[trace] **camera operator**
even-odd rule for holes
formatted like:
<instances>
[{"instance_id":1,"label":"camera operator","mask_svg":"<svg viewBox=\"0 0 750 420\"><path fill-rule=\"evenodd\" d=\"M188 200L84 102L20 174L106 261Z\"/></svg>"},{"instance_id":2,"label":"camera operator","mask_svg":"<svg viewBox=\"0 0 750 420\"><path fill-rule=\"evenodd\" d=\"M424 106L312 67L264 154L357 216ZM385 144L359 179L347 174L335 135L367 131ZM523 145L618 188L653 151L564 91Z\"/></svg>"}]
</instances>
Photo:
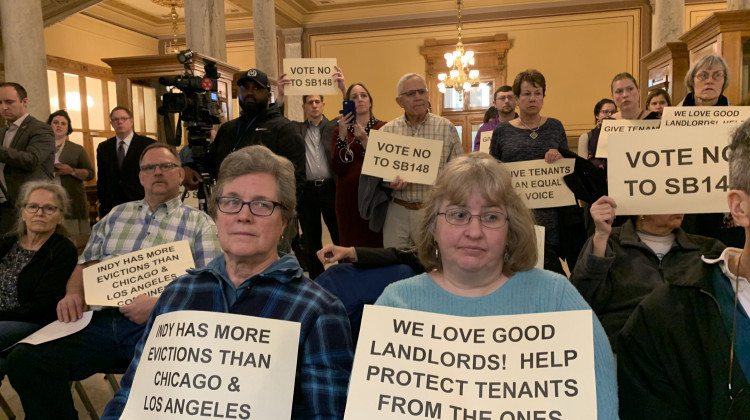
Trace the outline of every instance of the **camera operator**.
<instances>
[{"instance_id":1,"label":"camera operator","mask_svg":"<svg viewBox=\"0 0 750 420\"><path fill-rule=\"evenodd\" d=\"M208 171L214 179L224 158L232 152L251 145L264 145L276 154L290 160L295 168L296 194L299 202L306 177L305 146L297 128L282 114L277 106L269 104L271 95L271 86L265 73L257 69L251 69L243 73L237 83L239 89L238 100L241 111L240 117L232 120L221 125L214 140L209 147L207 161ZM202 178L192 167L185 166L186 175L183 184L190 190L196 189ZM291 230L284 234L282 251L291 251L290 243L296 233ZM189 151L187 160L192 162Z\"/></svg>"}]
</instances>

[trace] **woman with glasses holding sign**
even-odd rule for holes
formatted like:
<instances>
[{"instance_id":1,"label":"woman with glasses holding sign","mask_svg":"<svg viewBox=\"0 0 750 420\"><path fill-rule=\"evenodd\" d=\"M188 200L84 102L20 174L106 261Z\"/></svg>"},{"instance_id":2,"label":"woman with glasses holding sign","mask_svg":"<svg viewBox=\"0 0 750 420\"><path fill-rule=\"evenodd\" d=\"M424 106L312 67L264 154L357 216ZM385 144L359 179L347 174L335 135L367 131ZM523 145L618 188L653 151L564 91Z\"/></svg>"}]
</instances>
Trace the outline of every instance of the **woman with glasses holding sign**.
<instances>
[{"instance_id":1,"label":"woman with glasses holding sign","mask_svg":"<svg viewBox=\"0 0 750 420\"><path fill-rule=\"evenodd\" d=\"M591 309L564 276L535 268L537 250L533 216L511 185L510 175L500 162L485 153L476 152L455 158L442 168L424 206L417 251L420 260L427 272L389 285L377 301L378 305L459 316L485 316L539 313ZM600 322L592 315L593 324L597 409L599 419L615 419L617 415L617 395L613 356Z\"/></svg>"},{"instance_id":2,"label":"woman with glasses holding sign","mask_svg":"<svg viewBox=\"0 0 750 420\"><path fill-rule=\"evenodd\" d=\"M14 235L0 240L0 351L24 338L48 323L57 319L56 309L57 303L65 294L65 286L77 262L76 248L66 236L63 220L68 207L68 196L61 185L44 181L33 181L24 185L19 196L18 218ZM0 360L0 379L5 375L4 356Z\"/></svg>"},{"instance_id":3,"label":"woman with glasses holding sign","mask_svg":"<svg viewBox=\"0 0 750 420\"><path fill-rule=\"evenodd\" d=\"M543 75L536 70L531 69L517 74L513 84L513 91L518 99L519 117L509 122L502 122L494 129L490 146L490 154L503 162L511 162L543 159L548 163L553 163L562 158L561 150L568 150L567 136L560 120L540 115L546 93L546 81ZM537 224L545 226L544 268L559 273L564 273L559 257L562 253L559 215L558 208L534 209Z\"/></svg>"},{"instance_id":4,"label":"woman with glasses holding sign","mask_svg":"<svg viewBox=\"0 0 750 420\"><path fill-rule=\"evenodd\" d=\"M382 247L382 232L374 232L369 227L369 222L360 216L358 204L359 181L364 158L368 144L370 129L379 129L387 123L375 118L372 111L373 101L368 89L362 83L356 83L349 86L344 96L344 102L353 101L354 111L343 115L339 115L338 124L333 133L333 143L331 161L331 168L336 176L336 189L335 206L339 236L339 245L346 246Z\"/></svg>"}]
</instances>

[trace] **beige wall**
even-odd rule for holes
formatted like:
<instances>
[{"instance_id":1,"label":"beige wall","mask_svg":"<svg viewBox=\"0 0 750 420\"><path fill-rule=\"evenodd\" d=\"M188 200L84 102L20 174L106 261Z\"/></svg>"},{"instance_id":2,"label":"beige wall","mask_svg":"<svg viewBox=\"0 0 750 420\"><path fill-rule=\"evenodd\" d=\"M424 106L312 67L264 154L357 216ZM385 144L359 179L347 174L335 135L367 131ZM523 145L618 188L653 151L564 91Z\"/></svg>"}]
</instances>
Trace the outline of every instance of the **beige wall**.
<instances>
[{"instance_id":1,"label":"beige wall","mask_svg":"<svg viewBox=\"0 0 750 420\"><path fill-rule=\"evenodd\" d=\"M100 58L151 55L158 54L158 40L153 37L147 36L95 19L77 13L66 20L44 29L46 54L101 66L107 66Z\"/></svg>"},{"instance_id":2,"label":"beige wall","mask_svg":"<svg viewBox=\"0 0 750 420\"><path fill-rule=\"evenodd\" d=\"M493 35L506 32L513 45L508 54L508 76L510 84L517 73L528 68L536 68L544 74L547 80L547 96L543 114L561 119L570 137L592 129L593 106L601 98L610 96L609 83L612 77L619 72L628 71L638 77L640 18L640 10L624 10L615 12L581 14L555 17L533 18L464 24L464 37ZM377 117L389 121L402 113L395 102L396 84L400 76L408 72L425 73L425 62L418 49L429 38L445 39L456 38L455 25L438 26L339 34L311 35L310 48L312 57L335 57L344 71L347 83L362 82L369 88L374 100L374 110ZM340 107L339 99L328 99L327 116L332 117Z\"/></svg>"}]
</instances>

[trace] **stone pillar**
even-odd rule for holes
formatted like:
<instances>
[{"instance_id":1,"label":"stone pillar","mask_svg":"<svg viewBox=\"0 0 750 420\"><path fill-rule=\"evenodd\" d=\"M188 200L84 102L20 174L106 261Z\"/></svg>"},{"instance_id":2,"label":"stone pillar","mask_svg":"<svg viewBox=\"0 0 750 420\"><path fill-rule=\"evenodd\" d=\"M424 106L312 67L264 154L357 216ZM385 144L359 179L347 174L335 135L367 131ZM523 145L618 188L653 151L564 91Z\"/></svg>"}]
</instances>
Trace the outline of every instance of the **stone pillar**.
<instances>
[{"instance_id":1,"label":"stone pillar","mask_svg":"<svg viewBox=\"0 0 750 420\"><path fill-rule=\"evenodd\" d=\"M255 48L255 67L266 73L271 79L277 79L279 73L278 68L278 62L274 0L253 0L252 4L253 10L253 29Z\"/></svg>"},{"instance_id":2,"label":"stone pillar","mask_svg":"<svg viewBox=\"0 0 750 420\"><path fill-rule=\"evenodd\" d=\"M50 113L49 100L49 93L47 81L47 68L43 29L43 24L41 0L1 0L0 5L0 23L2 27L3 49L3 59L5 67L5 81L11 81L19 83L28 91L28 113L44 121Z\"/></svg>"},{"instance_id":3,"label":"stone pillar","mask_svg":"<svg viewBox=\"0 0 750 420\"><path fill-rule=\"evenodd\" d=\"M186 43L187 47L195 52L206 55L226 63L227 57L224 4L224 0L185 0L184 4L185 16Z\"/></svg>"},{"instance_id":4,"label":"stone pillar","mask_svg":"<svg viewBox=\"0 0 750 420\"><path fill-rule=\"evenodd\" d=\"M656 0L651 2L654 12L652 22L652 51L664 46L668 42L677 41L684 31L684 0Z\"/></svg>"},{"instance_id":5,"label":"stone pillar","mask_svg":"<svg viewBox=\"0 0 750 420\"><path fill-rule=\"evenodd\" d=\"M282 30L285 44L285 58L302 58L302 47L301 42L302 28L290 28ZM285 108L287 117L291 120L304 121L304 113L302 109L302 96L287 96L285 99Z\"/></svg>"},{"instance_id":6,"label":"stone pillar","mask_svg":"<svg viewBox=\"0 0 750 420\"><path fill-rule=\"evenodd\" d=\"M727 10L737 10L750 9L750 0L727 0Z\"/></svg>"}]
</instances>

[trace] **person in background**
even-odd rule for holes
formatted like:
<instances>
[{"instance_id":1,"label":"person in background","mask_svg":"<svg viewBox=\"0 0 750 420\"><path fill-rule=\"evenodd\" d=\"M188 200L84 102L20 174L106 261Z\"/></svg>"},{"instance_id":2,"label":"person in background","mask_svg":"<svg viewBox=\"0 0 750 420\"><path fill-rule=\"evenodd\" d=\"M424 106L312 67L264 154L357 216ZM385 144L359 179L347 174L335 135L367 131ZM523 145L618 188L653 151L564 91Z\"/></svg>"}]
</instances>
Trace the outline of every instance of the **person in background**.
<instances>
[{"instance_id":1,"label":"person in background","mask_svg":"<svg viewBox=\"0 0 750 420\"><path fill-rule=\"evenodd\" d=\"M537 257L534 218L512 186L510 174L500 162L485 153L475 152L449 161L440 173L423 207L416 252L427 272L389 285L377 300L376 305L467 317L525 314L591 309L564 276L535 268ZM598 419L617 419L617 391L613 356L605 334L596 316L592 313L597 407Z\"/></svg>"},{"instance_id":2,"label":"person in background","mask_svg":"<svg viewBox=\"0 0 750 420\"><path fill-rule=\"evenodd\" d=\"M666 90L660 88L653 91L648 95L646 102L646 109L649 111L658 113L661 117L664 108L672 106L671 98L669 94Z\"/></svg>"},{"instance_id":3,"label":"person in background","mask_svg":"<svg viewBox=\"0 0 750 420\"><path fill-rule=\"evenodd\" d=\"M495 119L498 115L498 110L494 106L490 106L485 113L483 117L483 124L488 122L493 119Z\"/></svg>"},{"instance_id":4,"label":"person in background","mask_svg":"<svg viewBox=\"0 0 750 420\"><path fill-rule=\"evenodd\" d=\"M618 110L612 117L615 119L635 120L652 119L660 119L660 114L647 110L643 110L640 106L640 91L636 80L630 73L625 72L614 75L611 85L612 98Z\"/></svg>"},{"instance_id":5,"label":"person in background","mask_svg":"<svg viewBox=\"0 0 750 420\"><path fill-rule=\"evenodd\" d=\"M91 232L91 227L89 219L88 201L86 195L84 182L92 180L94 176L93 166L84 148L77 144L69 141L69 136L73 131L69 114L64 110L60 110L50 114L47 123L52 127L55 138L55 180L64 187L71 201L70 211L66 214L64 222L66 229L76 242L85 245Z\"/></svg>"},{"instance_id":6,"label":"person in background","mask_svg":"<svg viewBox=\"0 0 750 420\"><path fill-rule=\"evenodd\" d=\"M290 161L273 153L265 146L253 145L230 154L222 162L209 210L217 225L219 243L223 252L202 268L191 270L166 287L149 318L130 365L122 381L122 387L105 409L103 419L119 418L126 404L148 335L157 316L174 311L195 310L230 313L290 321L300 324L299 348L297 361L279 359L278 363L295 363L297 367L291 419L343 419L347 388L353 357L351 334L344 306L339 300L305 276L294 255L277 253L277 244L286 224L292 221L296 205L295 188L295 169Z\"/></svg>"},{"instance_id":7,"label":"person in background","mask_svg":"<svg viewBox=\"0 0 750 420\"><path fill-rule=\"evenodd\" d=\"M77 254L75 246L66 238L63 217L67 209L68 198L65 191L61 186L49 181L31 181L23 185L18 200L19 214L14 235L0 241L0 352L56 319L56 304L65 294L65 285L76 264ZM0 381L5 375L5 354L0 356Z\"/></svg>"},{"instance_id":8,"label":"person in background","mask_svg":"<svg viewBox=\"0 0 750 420\"><path fill-rule=\"evenodd\" d=\"M509 122L500 123L493 132L490 148L490 154L502 162L512 162L542 159L551 164L563 157L559 150L568 150L567 136L560 120L540 115L546 94L546 81L542 73L532 68L516 75L513 85L513 91L518 99L519 117ZM544 268L559 273L564 274L559 257L562 253L562 239L558 207L534 210L536 223L545 227Z\"/></svg>"},{"instance_id":9,"label":"person in background","mask_svg":"<svg viewBox=\"0 0 750 420\"><path fill-rule=\"evenodd\" d=\"M594 110L595 122L595 127L590 131L581 135L579 139L577 152L579 156L589 160L596 166L604 169L606 164L606 159L596 158L596 151L601 128L602 120L611 118L617 111L617 107L612 99L604 98L595 104Z\"/></svg>"},{"instance_id":10,"label":"person in background","mask_svg":"<svg viewBox=\"0 0 750 420\"><path fill-rule=\"evenodd\" d=\"M493 130L502 121L507 122L519 117L515 111L517 103L517 99L511 86L505 85L500 87L494 92L493 105L490 109L495 108L497 115L489 120L485 119L484 123L477 132L475 137L473 151L479 151L481 139L481 133Z\"/></svg>"},{"instance_id":11,"label":"person in background","mask_svg":"<svg viewBox=\"0 0 750 420\"><path fill-rule=\"evenodd\" d=\"M730 106L728 99L722 94L729 84L730 78L729 68L725 60L722 56L715 54L708 54L703 56L692 64L685 77L685 82L688 92L687 96L676 106Z\"/></svg>"},{"instance_id":12,"label":"person in background","mask_svg":"<svg viewBox=\"0 0 750 420\"><path fill-rule=\"evenodd\" d=\"M726 247L716 239L687 234L680 227L684 214L633 216L621 226L613 228L616 204L612 198L604 195L592 205L590 211L595 227L595 232L585 245L571 274L570 280L597 314L612 344L615 344L621 330L631 313L644 298L661 285L679 280L687 273L699 266L702 255L719 253Z\"/></svg>"},{"instance_id":13,"label":"person in background","mask_svg":"<svg viewBox=\"0 0 750 420\"><path fill-rule=\"evenodd\" d=\"M734 220L744 231L746 238L743 249L728 247L719 255L705 255L702 262L653 292L637 307L622 330L617 346L618 378L621 402L620 415L623 420L678 419L750 419L750 388L748 382L750 371L750 303L748 284L750 277L750 120L746 120L732 135L729 146L729 179L728 206Z\"/></svg>"},{"instance_id":14,"label":"person in background","mask_svg":"<svg viewBox=\"0 0 750 420\"><path fill-rule=\"evenodd\" d=\"M350 246L382 247L383 243L382 232L372 230L368 221L360 216L358 204L360 176L369 137L370 129L378 130L387 123L379 120L373 114L373 99L366 87L360 83L356 83L349 86L344 95L344 101L354 101L356 109L355 115L338 115L338 127L334 128L331 151L331 168L336 176L337 185L336 189L335 206L339 237L339 245Z\"/></svg>"}]
</instances>

